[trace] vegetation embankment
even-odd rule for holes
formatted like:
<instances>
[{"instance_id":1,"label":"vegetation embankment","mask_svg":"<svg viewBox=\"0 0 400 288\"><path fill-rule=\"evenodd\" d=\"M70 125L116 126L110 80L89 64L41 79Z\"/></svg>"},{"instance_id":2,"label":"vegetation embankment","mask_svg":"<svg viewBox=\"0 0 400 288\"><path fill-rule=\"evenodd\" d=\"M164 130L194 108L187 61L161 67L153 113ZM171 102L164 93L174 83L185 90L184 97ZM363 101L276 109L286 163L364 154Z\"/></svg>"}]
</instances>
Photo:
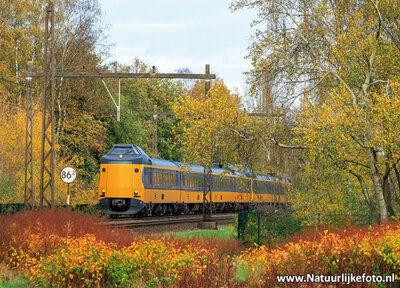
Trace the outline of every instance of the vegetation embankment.
<instances>
[{"instance_id":1,"label":"vegetation embankment","mask_svg":"<svg viewBox=\"0 0 400 288\"><path fill-rule=\"evenodd\" d=\"M276 275L339 275L347 273L383 276L395 274L399 278L400 248L400 224L396 222L362 228L341 229L311 230L276 246L254 246L247 248L238 240L231 238L195 237L184 238L172 236L134 235L124 230L114 230L98 225L98 218L78 213L48 211L23 212L12 216L1 216L0 223L3 228L0 232L0 260L1 266L0 277L2 285L10 281L42 287L139 287L291 287L289 283L278 284ZM365 287L367 283L350 283L349 287ZM376 283L371 286L382 287L380 283Z\"/></svg>"}]
</instances>

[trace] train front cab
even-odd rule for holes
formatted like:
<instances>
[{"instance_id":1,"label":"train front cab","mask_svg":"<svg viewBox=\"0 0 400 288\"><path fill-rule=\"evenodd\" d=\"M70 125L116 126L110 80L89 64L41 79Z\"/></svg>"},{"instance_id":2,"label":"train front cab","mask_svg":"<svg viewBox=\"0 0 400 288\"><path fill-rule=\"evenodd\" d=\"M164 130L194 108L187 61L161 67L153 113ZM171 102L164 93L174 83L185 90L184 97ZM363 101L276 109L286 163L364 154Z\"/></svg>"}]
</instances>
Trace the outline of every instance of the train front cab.
<instances>
[{"instance_id":1,"label":"train front cab","mask_svg":"<svg viewBox=\"0 0 400 288\"><path fill-rule=\"evenodd\" d=\"M118 147L116 144L102 159L102 163L100 167L99 196L100 208L103 213L112 215L125 214L135 214L141 211L145 207L142 177L143 168L143 164L132 164L136 162L142 162L142 160L135 159L135 154L131 153L130 147Z\"/></svg>"}]
</instances>

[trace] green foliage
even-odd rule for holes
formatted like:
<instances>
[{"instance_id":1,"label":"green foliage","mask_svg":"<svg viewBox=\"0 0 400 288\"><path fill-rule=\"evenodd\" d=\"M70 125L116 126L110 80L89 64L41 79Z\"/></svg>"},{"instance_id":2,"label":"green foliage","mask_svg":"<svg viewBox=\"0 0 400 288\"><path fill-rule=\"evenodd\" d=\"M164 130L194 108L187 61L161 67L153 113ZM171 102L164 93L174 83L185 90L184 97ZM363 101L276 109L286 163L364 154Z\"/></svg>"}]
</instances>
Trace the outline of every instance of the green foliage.
<instances>
[{"instance_id":1,"label":"green foliage","mask_svg":"<svg viewBox=\"0 0 400 288\"><path fill-rule=\"evenodd\" d=\"M93 215L100 215L99 204L77 204L77 205L72 206L73 210L77 210L82 212L86 214Z\"/></svg>"},{"instance_id":2,"label":"green foliage","mask_svg":"<svg viewBox=\"0 0 400 288\"><path fill-rule=\"evenodd\" d=\"M130 257L125 253L121 251L115 251L109 256L108 263L107 272L109 276L108 285L111 287L130 287L133 283L133 279L138 278L139 274L138 266L136 262Z\"/></svg>"},{"instance_id":3,"label":"green foliage","mask_svg":"<svg viewBox=\"0 0 400 288\"><path fill-rule=\"evenodd\" d=\"M0 178L0 198L2 202L8 202L13 199L12 195L13 187L11 184L12 180L8 178Z\"/></svg>"},{"instance_id":4,"label":"green foliage","mask_svg":"<svg viewBox=\"0 0 400 288\"><path fill-rule=\"evenodd\" d=\"M248 215L245 229L243 235L243 244L247 246L253 246L254 244L263 245L275 245L284 242L287 237L297 234L302 230L303 226L302 227L303 220L295 215L291 210L277 210L269 209L263 212L259 211L251 211ZM258 232L260 228L260 233Z\"/></svg>"},{"instance_id":5,"label":"green foliage","mask_svg":"<svg viewBox=\"0 0 400 288\"><path fill-rule=\"evenodd\" d=\"M177 161L182 161L183 157L184 159L183 152L183 147L176 143L174 141L180 133L176 131L175 127L177 127L179 121L173 117L169 116L162 116L158 118L158 149L159 157L163 159L169 159Z\"/></svg>"},{"instance_id":6,"label":"green foliage","mask_svg":"<svg viewBox=\"0 0 400 288\"><path fill-rule=\"evenodd\" d=\"M121 122L117 122L115 118L109 121L108 126L108 146L118 143L127 143L139 145L146 153L153 157L151 148L154 140L155 121L150 113L154 110L155 106L158 112L170 112L172 109L172 103L176 102L179 95L183 93L182 83L169 80L149 79L129 79L121 82ZM180 161L182 157L180 147L174 146L175 133L173 128L177 120L170 116L159 115L157 118L157 139L158 153L157 157ZM134 65L128 66L117 65L114 69L125 72L150 72L149 68L137 58ZM114 84L109 88L113 91L117 91L118 87Z\"/></svg>"},{"instance_id":7,"label":"green foliage","mask_svg":"<svg viewBox=\"0 0 400 288\"><path fill-rule=\"evenodd\" d=\"M16 288L31 287L30 282L23 276L18 276L14 278L12 278L3 282L2 278L1 280L0 278L0 288Z\"/></svg>"},{"instance_id":8,"label":"green foliage","mask_svg":"<svg viewBox=\"0 0 400 288\"><path fill-rule=\"evenodd\" d=\"M110 145L121 143L124 144L133 144L137 145L142 146L147 143L146 142L148 138L145 131L144 127L139 119L135 118L135 116L126 115L122 115L120 123L115 120L117 119L113 119L109 122L108 129L108 141Z\"/></svg>"}]
</instances>

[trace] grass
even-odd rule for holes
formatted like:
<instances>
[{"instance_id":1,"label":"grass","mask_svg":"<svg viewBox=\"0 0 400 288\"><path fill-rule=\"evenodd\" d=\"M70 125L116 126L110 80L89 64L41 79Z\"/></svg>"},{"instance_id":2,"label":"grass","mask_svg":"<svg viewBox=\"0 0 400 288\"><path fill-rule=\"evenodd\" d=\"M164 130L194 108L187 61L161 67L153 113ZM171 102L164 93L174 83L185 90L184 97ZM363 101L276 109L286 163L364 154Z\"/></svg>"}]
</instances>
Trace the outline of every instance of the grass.
<instances>
[{"instance_id":1,"label":"grass","mask_svg":"<svg viewBox=\"0 0 400 288\"><path fill-rule=\"evenodd\" d=\"M12 288L31 287L29 281L21 274L19 274L14 271L10 269L5 265L4 264L0 264L0 288Z\"/></svg>"},{"instance_id":2,"label":"grass","mask_svg":"<svg viewBox=\"0 0 400 288\"><path fill-rule=\"evenodd\" d=\"M31 287L30 283L29 282L25 277L21 276L16 276L18 277L13 278L8 281L3 283L1 279L0 280L0 288L18 288L27 287Z\"/></svg>"},{"instance_id":3,"label":"grass","mask_svg":"<svg viewBox=\"0 0 400 288\"><path fill-rule=\"evenodd\" d=\"M232 225L226 225L218 227L218 230L204 230L188 231L176 232L175 234L176 238L182 238L184 239L197 237L202 239L207 238L221 238L225 239L232 238L236 237L237 233Z\"/></svg>"}]
</instances>

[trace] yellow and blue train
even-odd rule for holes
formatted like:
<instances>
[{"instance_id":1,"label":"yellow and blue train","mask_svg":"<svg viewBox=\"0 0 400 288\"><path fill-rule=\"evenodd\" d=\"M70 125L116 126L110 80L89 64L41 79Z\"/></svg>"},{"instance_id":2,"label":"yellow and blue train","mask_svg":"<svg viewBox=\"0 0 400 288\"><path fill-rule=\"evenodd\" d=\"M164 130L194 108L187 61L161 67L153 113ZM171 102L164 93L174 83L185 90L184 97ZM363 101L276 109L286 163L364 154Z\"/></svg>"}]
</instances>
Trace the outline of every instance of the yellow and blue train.
<instances>
[{"instance_id":1,"label":"yellow and blue train","mask_svg":"<svg viewBox=\"0 0 400 288\"><path fill-rule=\"evenodd\" d=\"M202 166L194 165L184 168L184 163L149 157L139 146L127 144L116 144L101 160L99 190L99 199L101 211L112 216L127 214L134 215L159 215L188 213L196 213L202 211L204 175ZM240 211L248 209L256 203L283 204L287 202L287 191L290 186L291 181L289 177L279 178L269 175L257 175L243 174L233 171L228 171L221 168L212 168L211 179L212 192L213 212L229 212Z\"/></svg>"}]
</instances>

